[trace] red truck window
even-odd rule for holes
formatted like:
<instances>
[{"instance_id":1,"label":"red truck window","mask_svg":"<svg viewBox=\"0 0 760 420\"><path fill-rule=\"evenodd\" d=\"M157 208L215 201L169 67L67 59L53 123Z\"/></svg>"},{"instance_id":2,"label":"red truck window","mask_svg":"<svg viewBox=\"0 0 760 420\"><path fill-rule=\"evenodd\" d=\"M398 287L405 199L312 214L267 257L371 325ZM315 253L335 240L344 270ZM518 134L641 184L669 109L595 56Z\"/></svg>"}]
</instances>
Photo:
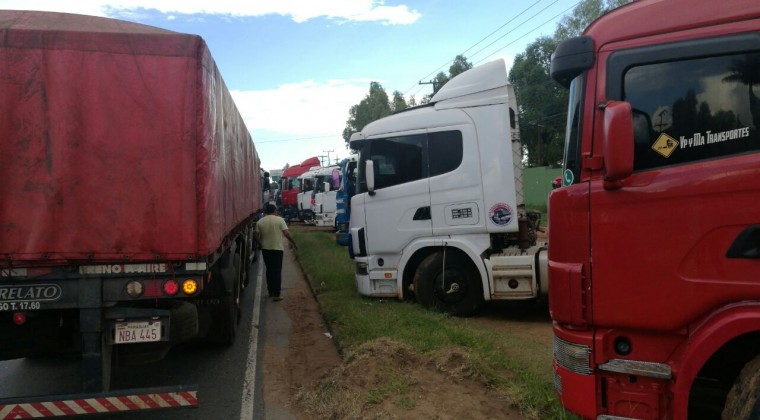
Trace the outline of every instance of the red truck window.
<instances>
[{"instance_id":1,"label":"red truck window","mask_svg":"<svg viewBox=\"0 0 760 420\"><path fill-rule=\"evenodd\" d=\"M723 55L683 59L631 66L624 74L622 87L624 100L630 102L633 108L635 125L635 170L644 170L717 158L760 150L760 145L758 129L760 125L760 74L757 70L760 66L760 52L754 51Z\"/></svg>"}]
</instances>

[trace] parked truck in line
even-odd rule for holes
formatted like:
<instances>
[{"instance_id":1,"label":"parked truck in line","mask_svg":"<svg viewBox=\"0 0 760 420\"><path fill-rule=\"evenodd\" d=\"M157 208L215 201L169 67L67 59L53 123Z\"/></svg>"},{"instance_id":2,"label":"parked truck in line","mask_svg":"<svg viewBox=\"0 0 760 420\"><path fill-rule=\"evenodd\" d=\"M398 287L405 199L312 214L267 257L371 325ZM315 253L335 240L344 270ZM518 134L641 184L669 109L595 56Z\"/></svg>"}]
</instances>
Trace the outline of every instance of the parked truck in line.
<instances>
[{"instance_id":1,"label":"parked truck in line","mask_svg":"<svg viewBox=\"0 0 760 420\"><path fill-rule=\"evenodd\" d=\"M111 364L152 362L162 359L174 344L202 338L232 345L240 318L240 291L248 281L250 262L255 254L252 234L262 196L259 161L254 144L203 38L106 18L46 12L0 11L0 60L4 70L0 82L0 266L0 360L71 352L81 354L81 394L63 396L43 395L21 403L2 399L0 409L5 419L197 405L197 386L109 391Z\"/></svg>"},{"instance_id":2,"label":"parked truck in line","mask_svg":"<svg viewBox=\"0 0 760 420\"><path fill-rule=\"evenodd\" d=\"M526 212L524 206L517 104L512 86L508 84L504 60L498 60L472 69L455 77L440 89L427 105L409 109L371 123L350 138L350 147L358 152L358 178L356 194L352 197L349 246L356 265L356 282L359 293L366 296L408 298L413 296L423 305L459 315L471 315L485 300L534 299L547 292L546 275L540 268L545 265L546 247L536 241L537 214Z\"/></svg>"},{"instance_id":3,"label":"parked truck in line","mask_svg":"<svg viewBox=\"0 0 760 420\"><path fill-rule=\"evenodd\" d=\"M357 161L355 155L351 155L340 162L341 174L340 186L336 194L336 242L343 247L348 245L350 213L351 212L350 201L355 193L356 187L356 169Z\"/></svg>"},{"instance_id":4,"label":"parked truck in line","mask_svg":"<svg viewBox=\"0 0 760 420\"><path fill-rule=\"evenodd\" d=\"M298 219L304 223L308 224L312 224L314 219L313 202L313 193L315 186L317 172L322 166L314 166L299 176L298 178L300 186L300 190L297 195Z\"/></svg>"},{"instance_id":5,"label":"parked truck in line","mask_svg":"<svg viewBox=\"0 0 760 420\"><path fill-rule=\"evenodd\" d=\"M312 210L314 214L313 224L318 227L330 227L334 228L336 226L337 204L336 200L338 189L341 184L341 169L339 165L330 165L332 166L323 167L315 172L315 184L312 193Z\"/></svg>"},{"instance_id":6,"label":"parked truck in line","mask_svg":"<svg viewBox=\"0 0 760 420\"><path fill-rule=\"evenodd\" d=\"M562 186L550 192L548 211L550 310L553 321L555 387L564 407L587 419L760 419L760 160L760 3L750 0L711 2L640 0L614 10L591 24L582 36L564 41L553 54L551 76L570 91Z\"/></svg>"},{"instance_id":7,"label":"parked truck in line","mask_svg":"<svg viewBox=\"0 0 760 420\"><path fill-rule=\"evenodd\" d=\"M304 173L310 170L312 167L322 165L318 157L311 157L296 165L285 168L280 179L280 201L278 205L283 218L287 221L294 219L298 219L299 215L298 202L298 196L301 187L299 177Z\"/></svg>"}]
</instances>

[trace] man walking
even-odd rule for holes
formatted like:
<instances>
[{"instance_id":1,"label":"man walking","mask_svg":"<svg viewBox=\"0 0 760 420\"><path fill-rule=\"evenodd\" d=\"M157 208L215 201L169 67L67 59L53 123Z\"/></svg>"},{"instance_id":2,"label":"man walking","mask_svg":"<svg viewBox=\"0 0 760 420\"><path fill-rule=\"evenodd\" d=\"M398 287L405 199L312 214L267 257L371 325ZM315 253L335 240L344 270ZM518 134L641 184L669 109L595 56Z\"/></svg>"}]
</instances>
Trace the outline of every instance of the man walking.
<instances>
[{"instance_id":1,"label":"man walking","mask_svg":"<svg viewBox=\"0 0 760 420\"><path fill-rule=\"evenodd\" d=\"M297 249L296 244L290 234L286 223L283 218L276 215L276 206L268 203L265 207L265 216L256 223L255 230L255 234L256 241L261 248L264 262L266 269L266 278L268 294L275 301L281 301L281 275L284 250L283 245L283 236L288 239L293 249Z\"/></svg>"}]
</instances>

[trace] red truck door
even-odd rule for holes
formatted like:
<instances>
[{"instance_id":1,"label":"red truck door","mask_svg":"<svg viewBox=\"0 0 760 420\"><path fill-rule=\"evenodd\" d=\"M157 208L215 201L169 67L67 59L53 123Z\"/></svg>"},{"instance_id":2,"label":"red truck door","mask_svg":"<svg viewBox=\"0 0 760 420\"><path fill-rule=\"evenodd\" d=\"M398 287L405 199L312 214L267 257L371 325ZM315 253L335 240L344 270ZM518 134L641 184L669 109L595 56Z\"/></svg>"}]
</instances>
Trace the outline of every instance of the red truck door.
<instances>
[{"instance_id":1,"label":"red truck door","mask_svg":"<svg viewBox=\"0 0 760 420\"><path fill-rule=\"evenodd\" d=\"M598 57L604 78L597 81L597 106L610 99L631 103L634 120L633 173L614 186L595 176L591 183L591 229L593 316L595 325L676 332L715 308L733 301L760 296L760 263L757 247L760 230L760 75L760 37L755 33L741 33L733 35L673 42L674 36L668 33L668 43L648 39L648 46L631 47L631 43L605 46ZM599 107L595 116L594 155L601 155L604 107Z\"/></svg>"}]
</instances>

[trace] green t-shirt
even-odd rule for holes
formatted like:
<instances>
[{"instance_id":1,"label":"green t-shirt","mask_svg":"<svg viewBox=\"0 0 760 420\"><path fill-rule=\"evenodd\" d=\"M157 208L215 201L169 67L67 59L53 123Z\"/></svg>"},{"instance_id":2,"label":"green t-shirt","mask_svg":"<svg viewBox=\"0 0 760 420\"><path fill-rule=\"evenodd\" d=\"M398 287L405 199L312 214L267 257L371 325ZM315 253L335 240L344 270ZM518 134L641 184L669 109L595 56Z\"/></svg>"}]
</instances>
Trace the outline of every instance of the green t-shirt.
<instances>
[{"instance_id":1,"label":"green t-shirt","mask_svg":"<svg viewBox=\"0 0 760 420\"><path fill-rule=\"evenodd\" d=\"M255 232L258 233L262 244L262 249L273 250L284 250L283 245L283 236L282 232L289 229L284 219L275 215L267 215L257 222L255 228Z\"/></svg>"}]
</instances>

